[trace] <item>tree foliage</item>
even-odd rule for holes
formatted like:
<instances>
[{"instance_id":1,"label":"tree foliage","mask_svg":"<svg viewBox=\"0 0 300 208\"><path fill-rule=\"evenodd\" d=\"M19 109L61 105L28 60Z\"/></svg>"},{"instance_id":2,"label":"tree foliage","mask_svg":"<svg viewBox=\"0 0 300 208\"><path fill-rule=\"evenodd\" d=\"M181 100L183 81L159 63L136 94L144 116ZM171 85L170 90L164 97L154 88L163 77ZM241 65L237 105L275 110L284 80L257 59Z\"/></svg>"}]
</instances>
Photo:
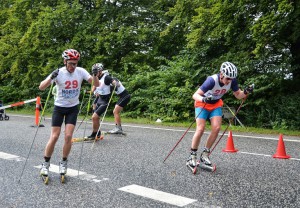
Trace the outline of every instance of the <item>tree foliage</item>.
<instances>
[{"instance_id":1,"label":"tree foliage","mask_svg":"<svg viewBox=\"0 0 300 208\"><path fill-rule=\"evenodd\" d=\"M299 129L300 123L298 114L300 89L299 85L300 77L300 11L299 4L293 0L252 1L246 0L239 1L235 0L186 0L182 1L168 0L149 1L145 0L76 0L72 1L54 0L2 0L0 8L0 99L6 103L15 102L41 94L45 99L46 93L38 90L39 83L52 71L63 64L61 57L62 51L68 48L75 48L82 54L80 64L89 71L94 62L102 62L111 74L120 78L132 95L132 99L123 114L136 118L145 117L153 119L160 118L168 121L191 120L194 115L192 95L208 76L218 72L220 66L223 61L231 61L239 68L238 79L241 88L253 82L256 87L253 95L249 96L239 118L248 126L263 126L271 128ZM239 106L239 101L229 94L224 97L224 101L230 106Z\"/></svg>"}]
</instances>

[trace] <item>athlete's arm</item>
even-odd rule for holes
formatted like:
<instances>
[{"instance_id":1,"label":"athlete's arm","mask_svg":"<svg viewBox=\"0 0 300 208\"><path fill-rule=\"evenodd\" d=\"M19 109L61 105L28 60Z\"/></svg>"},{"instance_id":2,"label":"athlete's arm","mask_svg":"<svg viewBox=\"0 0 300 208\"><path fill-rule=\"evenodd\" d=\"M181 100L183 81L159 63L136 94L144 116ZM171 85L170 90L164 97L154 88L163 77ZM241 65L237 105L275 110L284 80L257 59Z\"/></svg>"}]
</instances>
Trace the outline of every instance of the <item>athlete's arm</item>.
<instances>
[{"instance_id":1,"label":"athlete's arm","mask_svg":"<svg viewBox=\"0 0 300 208\"><path fill-rule=\"evenodd\" d=\"M88 81L91 85L93 82L93 86L98 87L100 84L99 80L97 76L92 75L91 77L90 75L90 79L89 77Z\"/></svg>"},{"instance_id":2,"label":"athlete's arm","mask_svg":"<svg viewBox=\"0 0 300 208\"><path fill-rule=\"evenodd\" d=\"M39 88L40 90L44 90L51 85L52 78L51 80L50 76L47 77L47 78L40 83Z\"/></svg>"},{"instance_id":3,"label":"athlete's arm","mask_svg":"<svg viewBox=\"0 0 300 208\"><path fill-rule=\"evenodd\" d=\"M234 96L238 99L242 99L246 97L247 96L244 92L244 91L241 90L238 86L237 80L235 79L232 81L231 88L234 92L233 91Z\"/></svg>"}]
</instances>

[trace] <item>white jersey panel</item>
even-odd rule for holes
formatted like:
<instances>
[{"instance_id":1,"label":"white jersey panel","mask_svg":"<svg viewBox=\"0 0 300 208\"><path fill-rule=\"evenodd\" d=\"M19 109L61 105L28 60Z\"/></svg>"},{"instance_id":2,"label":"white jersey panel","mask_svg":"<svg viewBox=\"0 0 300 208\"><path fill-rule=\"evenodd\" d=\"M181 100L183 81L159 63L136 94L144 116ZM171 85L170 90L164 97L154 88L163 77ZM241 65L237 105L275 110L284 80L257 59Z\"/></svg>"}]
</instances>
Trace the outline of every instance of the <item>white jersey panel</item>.
<instances>
[{"instance_id":1,"label":"white jersey panel","mask_svg":"<svg viewBox=\"0 0 300 208\"><path fill-rule=\"evenodd\" d=\"M231 86L231 82L227 85L225 85L221 87L219 83L219 79L217 74L210 76L214 79L215 83L214 87L210 90L209 90L204 94L206 97L209 96L213 96L215 100L220 99L224 94L230 90Z\"/></svg>"},{"instance_id":2,"label":"white jersey panel","mask_svg":"<svg viewBox=\"0 0 300 208\"><path fill-rule=\"evenodd\" d=\"M94 92L95 93L99 94L100 95L109 95L111 91L110 90L110 85L106 85L104 82L106 76L110 74L105 73L101 78L99 81L100 83L99 87L96 88Z\"/></svg>"},{"instance_id":3,"label":"white jersey panel","mask_svg":"<svg viewBox=\"0 0 300 208\"><path fill-rule=\"evenodd\" d=\"M120 85L121 86L117 87L116 94L118 95L122 93L125 89L126 88L122 85L121 81L118 81Z\"/></svg>"},{"instance_id":4,"label":"white jersey panel","mask_svg":"<svg viewBox=\"0 0 300 208\"><path fill-rule=\"evenodd\" d=\"M79 98L82 81L84 80L88 81L88 80L91 76L85 69L80 67L76 67L75 72L71 73L67 71L66 67L63 67L59 69L59 73L57 77L54 80L56 84L57 88L57 97L54 103L56 106L65 107L72 107L79 104Z\"/></svg>"}]
</instances>

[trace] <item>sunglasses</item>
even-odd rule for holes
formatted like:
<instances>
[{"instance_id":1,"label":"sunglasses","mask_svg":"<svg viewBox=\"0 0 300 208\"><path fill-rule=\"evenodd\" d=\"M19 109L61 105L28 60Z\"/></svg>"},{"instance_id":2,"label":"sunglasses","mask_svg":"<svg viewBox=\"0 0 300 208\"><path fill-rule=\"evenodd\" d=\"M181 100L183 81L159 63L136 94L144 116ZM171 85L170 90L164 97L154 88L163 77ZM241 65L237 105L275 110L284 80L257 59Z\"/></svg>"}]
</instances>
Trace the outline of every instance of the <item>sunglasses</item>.
<instances>
[{"instance_id":1,"label":"sunglasses","mask_svg":"<svg viewBox=\"0 0 300 208\"><path fill-rule=\"evenodd\" d=\"M68 62L66 63L74 67L77 66L78 63Z\"/></svg>"}]
</instances>

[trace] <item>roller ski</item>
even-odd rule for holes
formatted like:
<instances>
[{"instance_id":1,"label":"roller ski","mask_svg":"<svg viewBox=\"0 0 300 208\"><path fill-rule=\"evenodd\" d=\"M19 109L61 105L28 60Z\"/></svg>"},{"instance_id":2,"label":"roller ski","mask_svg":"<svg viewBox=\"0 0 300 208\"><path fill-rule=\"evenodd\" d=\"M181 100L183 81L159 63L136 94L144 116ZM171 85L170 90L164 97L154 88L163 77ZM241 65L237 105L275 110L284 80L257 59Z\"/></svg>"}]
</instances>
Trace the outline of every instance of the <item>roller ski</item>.
<instances>
[{"instance_id":1,"label":"roller ski","mask_svg":"<svg viewBox=\"0 0 300 208\"><path fill-rule=\"evenodd\" d=\"M196 174L197 173L197 169L199 164L197 160L197 153L195 152L191 152L191 154L186 163L187 167L191 170L193 174Z\"/></svg>"},{"instance_id":2,"label":"roller ski","mask_svg":"<svg viewBox=\"0 0 300 208\"><path fill-rule=\"evenodd\" d=\"M96 132L93 132L91 135L83 138L72 138L72 142L87 142L96 141L103 140L104 138L104 134L105 136L106 132L99 132L97 136L96 137Z\"/></svg>"},{"instance_id":3,"label":"roller ski","mask_svg":"<svg viewBox=\"0 0 300 208\"><path fill-rule=\"evenodd\" d=\"M105 133L109 134L122 135L126 136L127 134L123 131L121 126L117 125L116 125L114 129L107 132Z\"/></svg>"},{"instance_id":4,"label":"roller ski","mask_svg":"<svg viewBox=\"0 0 300 208\"><path fill-rule=\"evenodd\" d=\"M202 169L207 171L214 172L216 170L216 166L212 164L209 158L209 156L210 150L208 148L204 148L203 152L202 152L200 157L200 161L198 161L198 166Z\"/></svg>"},{"instance_id":5,"label":"roller ski","mask_svg":"<svg viewBox=\"0 0 300 208\"><path fill-rule=\"evenodd\" d=\"M43 163L40 170L40 175L44 183L45 184L47 185L49 181L49 174L48 176L49 172L50 162L43 162Z\"/></svg>"},{"instance_id":6,"label":"roller ski","mask_svg":"<svg viewBox=\"0 0 300 208\"><path fill-rule=\"evenodd\" d=\"M59 171L60 175L61 183L65 183L65 176L67 172L67 160L65 161L61 161L59 164Z\"/></svg>"}]
</instances>

